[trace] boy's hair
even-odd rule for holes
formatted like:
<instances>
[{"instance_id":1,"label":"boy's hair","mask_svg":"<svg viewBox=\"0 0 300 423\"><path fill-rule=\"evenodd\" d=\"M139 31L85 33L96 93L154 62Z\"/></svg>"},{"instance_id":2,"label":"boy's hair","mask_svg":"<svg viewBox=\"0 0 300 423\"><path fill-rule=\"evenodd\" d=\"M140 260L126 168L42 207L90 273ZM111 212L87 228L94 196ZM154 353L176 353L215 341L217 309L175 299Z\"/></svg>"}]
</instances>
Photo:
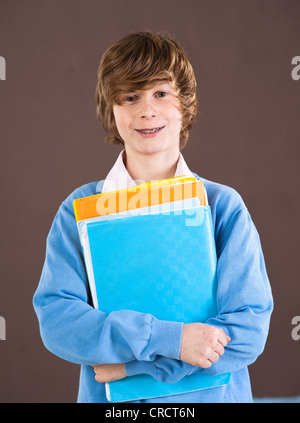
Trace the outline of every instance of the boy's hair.
<instances>
[{"instance_id":1,"label":"boy's hair","mask_svg":"<svg viewBox=\"0 0 300 423\"><path fill-rule=\"evenodd\" d=\"M97 116L106 132L112 135L105 138L105 142L125 145L117 130L113 112L113 105L118 103L118 97L120 93L150 88L154 83L167 81L174 83L175 87L178 92L179 105L182 116L182 126L180 136L180 150L184 147L188 140L189 131L193 125L198 112L198 100L196 90L196 81L193 69L183 48L174 40L166 36L148 31L132 33L123 37L106 50L101 60L98 71L98 79L96 91Z\"/></svg>"}]
</instances>

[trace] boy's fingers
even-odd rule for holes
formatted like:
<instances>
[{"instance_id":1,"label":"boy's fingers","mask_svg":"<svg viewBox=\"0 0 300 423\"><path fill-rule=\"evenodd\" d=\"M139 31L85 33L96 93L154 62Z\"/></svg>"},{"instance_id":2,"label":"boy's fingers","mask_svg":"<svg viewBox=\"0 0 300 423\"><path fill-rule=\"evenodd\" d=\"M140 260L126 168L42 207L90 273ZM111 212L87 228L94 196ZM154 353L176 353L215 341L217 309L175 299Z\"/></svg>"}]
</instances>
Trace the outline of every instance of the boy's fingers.
<instances>
[{"instance_id":1,"label":"boy's fingers","mask_svg":"<svg viewBox=\"0 0 300 423\"><path fill-rule=\"evenodd\" d=\"M224 354L224 348L220 342L218 342L216 348L215 347L215 352L218 353L219 357L220 356Z\"/></svg>"},{"instance_id":2,"label":"boy's fingers","mask_svg":"<svg viewBox=\"0 0 300 423\"><path fill-rule=\"evenodd\" d=\"M222 347L226 347L226 346L231 340L231 338L227 335L226 334L221 328L219 328L220 332L219 342L224 346Z\"/></svg>"}]
</instances>

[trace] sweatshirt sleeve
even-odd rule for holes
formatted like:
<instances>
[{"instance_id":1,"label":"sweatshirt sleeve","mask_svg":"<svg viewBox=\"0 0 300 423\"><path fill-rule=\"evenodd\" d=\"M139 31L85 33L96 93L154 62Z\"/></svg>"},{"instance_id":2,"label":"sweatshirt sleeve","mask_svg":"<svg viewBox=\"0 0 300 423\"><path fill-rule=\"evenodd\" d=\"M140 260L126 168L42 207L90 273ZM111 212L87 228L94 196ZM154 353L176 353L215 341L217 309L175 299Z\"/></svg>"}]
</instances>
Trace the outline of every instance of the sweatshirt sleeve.
<instances>
[{"instance_id":1,"label":"sweatshirt sleeve","mask_svg":"<svg viewBox=\"0 0 300 423\"><path fill-rule=\"evenodd\" d=\"M259 235L247 209L243 208L237 214L222 241L218 261L217 272L218 286L217 291L218 313L216 317L210 319L205 323L222 328L231 338L231 342L227 346L226 351L222 357L208 369L204 369L206 373L214 375L226 372L232 372L252 364L263 351L265 346L268 334L271 314L273 309L273 300L260 241Z\"/></svg>"},{"instance_id":2,"label":"sweatshirt sleeve","mask_svg":"<svg viewBox=\"0 0 300 423\"><path fill-rule=\"evenodd\" d=\"M209 319L204 323L221 328L231 337L231 342L227 346L224 353L217 362L207 369L201 369L179 361L159 356L153 363L126 363L127 374L147 373L161 381L172 383L189 374L199 371L213 375L236 371L253 363L262 352L267 338L271 313L273 308L273 301L259 236L247 209L244 207L228 220L226 225L222 222L216 241L218 257L217 272L217 295L218 315Z\"/></svg>"},{"instance_id":3,"label":"sweatshirt sleeve","mask_svg":"<svg viewBox=\"0 0 300 423\"><path fill-rule=\"evenodd\" d=\"M33 298L33 305L39 321L41 337L47 349L56 355L71 362L81 364L93 364L126 362L134 360L152 361L158 356L163 356L171 358L178 358L183 324L159 320L152 315L126 310L117 311L107 314L91 306L87 277L74 214L67 200L60 207L47 237L46 256L39 284Z\"/></svg>"}]
</instances>

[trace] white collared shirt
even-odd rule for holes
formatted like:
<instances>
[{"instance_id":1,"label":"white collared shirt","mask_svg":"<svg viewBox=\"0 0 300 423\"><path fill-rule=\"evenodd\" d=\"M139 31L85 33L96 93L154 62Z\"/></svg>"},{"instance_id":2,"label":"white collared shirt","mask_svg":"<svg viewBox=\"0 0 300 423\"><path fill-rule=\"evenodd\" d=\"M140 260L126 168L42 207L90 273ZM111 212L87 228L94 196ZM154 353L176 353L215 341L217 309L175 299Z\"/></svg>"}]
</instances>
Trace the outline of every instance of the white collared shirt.
<instances>
[{"instance_id":1,"label":"white collared shirt","mask_svg":"<svg viewBox=\"0 0 300 423\"><path fill-rule=\"evenodd\" d=\"M102 189L102 193L123 189L135 186L146 181L136 181L132 179L125 166L123 160L123 155L126 149L123 149L120 153L115 163L110 171L106 177ZM179 159L177 165L176 171L174 176L182 176L182 175L194 177L193 173L189 169L181 153L179 153Z\"/></svg>"}]
</instances>

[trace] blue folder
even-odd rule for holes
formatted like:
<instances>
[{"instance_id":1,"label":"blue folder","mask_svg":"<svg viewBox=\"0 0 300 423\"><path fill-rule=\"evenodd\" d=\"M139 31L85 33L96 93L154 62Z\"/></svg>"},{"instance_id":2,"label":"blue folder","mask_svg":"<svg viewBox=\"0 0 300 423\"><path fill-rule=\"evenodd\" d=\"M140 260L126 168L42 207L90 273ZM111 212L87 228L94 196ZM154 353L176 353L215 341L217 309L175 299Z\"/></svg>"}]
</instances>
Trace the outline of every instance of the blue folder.
<instances>
[{"instance_id":1,"label":"blue folder","mask_svg":"<svg viewBox=\"0 0 300 423\"><path fill-rule=\"evenodd\" d=\"M154 315L157 319L187 323L196 322L204 322L209 318L217 315L216 300L216 255L210 206L198 206L191 209L177 210L102 220L92 220L83 222L81 229L81 239L89 276L89 280L93 279L91 286L92 295L99 309L107 313L118 310L127 309ZM231 373L213 376L197 372L171 384L160 382L146 374L128 377L106 384L107 399L111 401L128 401L177 394L224 385L230 383Z\"/></svg>"}]
</instances>

